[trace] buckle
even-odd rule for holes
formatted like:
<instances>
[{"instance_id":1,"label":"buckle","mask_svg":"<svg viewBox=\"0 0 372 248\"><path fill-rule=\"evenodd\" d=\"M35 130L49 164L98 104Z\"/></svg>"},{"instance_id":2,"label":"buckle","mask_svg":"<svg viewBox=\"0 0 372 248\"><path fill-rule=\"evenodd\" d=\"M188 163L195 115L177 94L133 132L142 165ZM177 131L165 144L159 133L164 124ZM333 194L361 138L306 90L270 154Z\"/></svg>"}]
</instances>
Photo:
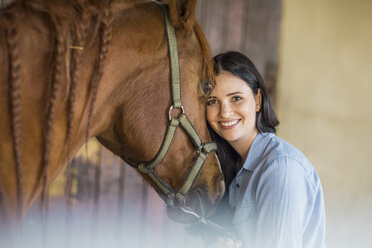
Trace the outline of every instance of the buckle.
<instances>
[{"instance_id":1,"label":"buckle","mask_svg":"<svg viewBox=\"0 0 372 248\"><path fill-rule=\"evenodd\" d=\"M215 142L210 142L206 143L203 143L201 146L197 147L196 146L196 151L198 154L202 154L207 155L211 152L213 152L217 151L217 147Z\"/></svg>"},{"instance_id":2,"label":"buckle","mask_svg":"<svg viewBox=\"0 0 372 248\"><path fill-rule=\"evenodd\" d=\"M206 150L204 147L204 144L202 145L201 146L196 148L196 150L197 154L201 155L202 153L205 157L206 156L210 153L207 151Z\"/></svg>"}]
</instances>

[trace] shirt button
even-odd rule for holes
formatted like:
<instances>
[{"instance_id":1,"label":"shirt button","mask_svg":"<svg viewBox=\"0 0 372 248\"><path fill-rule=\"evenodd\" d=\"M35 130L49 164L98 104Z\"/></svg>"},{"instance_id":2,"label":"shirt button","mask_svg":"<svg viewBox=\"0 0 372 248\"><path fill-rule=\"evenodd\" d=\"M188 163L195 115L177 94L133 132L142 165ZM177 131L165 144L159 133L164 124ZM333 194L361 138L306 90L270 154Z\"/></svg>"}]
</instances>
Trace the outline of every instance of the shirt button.
<instances>
[{"instance_id":1,"label":"shirt button","mask_svg":"<svg viewBox=\"0 0 372 248\"><path fill-rule=\"evenodd\" d=\"M239 188L241 186L238 184L236 184L236 187Z\"/></svg>"}]
</instances>

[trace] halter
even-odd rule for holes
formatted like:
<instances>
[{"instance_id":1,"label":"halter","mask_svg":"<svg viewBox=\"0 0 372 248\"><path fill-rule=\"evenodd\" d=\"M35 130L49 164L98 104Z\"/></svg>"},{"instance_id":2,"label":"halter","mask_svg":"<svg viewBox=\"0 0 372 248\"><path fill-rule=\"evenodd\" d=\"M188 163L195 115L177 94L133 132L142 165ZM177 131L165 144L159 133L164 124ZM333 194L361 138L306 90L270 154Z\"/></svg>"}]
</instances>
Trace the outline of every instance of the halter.
<instances>
[{"instance_id":1,"label":"halter","mask_svg":"<svg viewBox=\"0 0 372 248\"><path fill-rule=\"evenodd\" d=\"M168 45L168 51L170 62L170 73L172 93L172 104L169 109L169 121L166 133L160 148L157 154L151 161L138 164L123 158L127 163L141 172L147 174L159 188L157 191L163 200L170 206L174 206L174 199L178 199L182 203L190 190L204 163L209 153L217 150L217 146L215 142L202 143L201 139L190 122L187 118L181 99L180 75L177 42L174 28L170 21L167 7L165 5L159 4L163 11L165 28ZM181 188L177 191L160 178L154 169L163 159L168 152L178 126L181 126L190 138L197 152L197 155L194 159L192 167ZM172 118L172 113L173 109L180 109L181 112L177 118Z\"/></svg>"}]
</instances>

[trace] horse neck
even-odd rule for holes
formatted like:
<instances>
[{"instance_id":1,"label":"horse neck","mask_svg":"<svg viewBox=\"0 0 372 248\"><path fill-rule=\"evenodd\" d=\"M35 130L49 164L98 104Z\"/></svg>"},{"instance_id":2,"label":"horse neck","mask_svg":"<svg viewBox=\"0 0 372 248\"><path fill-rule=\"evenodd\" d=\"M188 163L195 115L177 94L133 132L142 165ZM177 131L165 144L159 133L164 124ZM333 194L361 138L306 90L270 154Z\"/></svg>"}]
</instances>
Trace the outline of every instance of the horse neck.
<instances>
[{"instance_id":1,"label":"horse neck","mask_svg":"<svg viewBox=\"0 0 372 248\"><path fill-rule=\"evenodd\" d=\"M102 102L96 105L104 111L105 106L112 106L116 111L110 117L106 124L106 128L110 130L111 134L107 131L104 136L110 136L110 140L117 140L117 151L112 151L121 156L123 152L134 155L133 147L138 146L143 137L150 137L148 140L152 140L151 135L146 134L151 130L146 120L150 118L157 121L150 125L154 128L160 124L161 128L156 130L156 134L161 133L160 137L165 131L167 121L165 114L171 103L169 79L168 62L167 43L164 37L163 18L160 8L154 4L148 4L135 7L137 9L129 9L122 13L118 13L115 17L113 25L113 38L110 45L107 62L105 65L105 73L103 76L100 91L102 95L108 94L110 97L102 97ZM116 122L116 130L121 130L113 135L112 131ZM119 141L113 136L120 137ZM124 142L125 146L118 144ZM148 147L144 143L142 147ZM148 126L143 126L145 122ZM111 146L109 150L114 150Z\"/></svg>"}]
</instances>

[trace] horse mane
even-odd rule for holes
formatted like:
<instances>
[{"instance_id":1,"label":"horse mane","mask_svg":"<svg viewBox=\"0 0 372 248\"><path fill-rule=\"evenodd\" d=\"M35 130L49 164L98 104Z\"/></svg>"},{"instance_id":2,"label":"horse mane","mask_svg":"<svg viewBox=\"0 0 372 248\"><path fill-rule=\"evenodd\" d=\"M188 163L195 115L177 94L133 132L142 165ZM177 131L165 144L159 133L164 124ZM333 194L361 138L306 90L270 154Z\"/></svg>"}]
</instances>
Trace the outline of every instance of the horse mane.
<instances>
[{"instance_id":1,"label":"horse mane","mask_svg":"<svg viewBox=\"0 0 372 248\"><path fill-rule=\"evenodd\" d=\"M75 118L75 106L78 83L81 77L82 59L84 48L92 47L95 40L99 39L97 55L93 64L94 68L89 83L89 90L86 105L88 113L86 140L89 136L89 129L99 86L111 38L113 14L117 11L148 1L144 0L61 0L20 0L0 10L0 49L5 51L4 56L8 58L7 62L8 74L1 77L7 77L8 85L1 86L7 88L13 146L17 188L17 218L21 219L23 208L22 183L22 158L21 121L22 106L21 101L21 58L19 53L20 49L20 30L27 26L40 33L46 33L51 35L50 47L51 55L51 70L44 73L49 73L47 85L48 89L43 130L43 148L41 177L42 181L41 207L45 205L46 190L48 169L50 164L50 149L52 140L53 125L55 121L57 104L63 89L68 92L63 100L67 107L67 121L66 146L69 161L73 132L73 122ZM211 52L208 42L196 20L192 27L200 44L203 57L202 66L202 80L213 83L213 69L211 59ZM0 198L4 195L0 183ZM177 0L169 1L170 5ZM69 176L66 185L70 182ZM27 23L23 22L27 17ZM70 170L70 164L66 169ZM44 25L40 26L41 21Z\"/></svg>"}]
</instances>

